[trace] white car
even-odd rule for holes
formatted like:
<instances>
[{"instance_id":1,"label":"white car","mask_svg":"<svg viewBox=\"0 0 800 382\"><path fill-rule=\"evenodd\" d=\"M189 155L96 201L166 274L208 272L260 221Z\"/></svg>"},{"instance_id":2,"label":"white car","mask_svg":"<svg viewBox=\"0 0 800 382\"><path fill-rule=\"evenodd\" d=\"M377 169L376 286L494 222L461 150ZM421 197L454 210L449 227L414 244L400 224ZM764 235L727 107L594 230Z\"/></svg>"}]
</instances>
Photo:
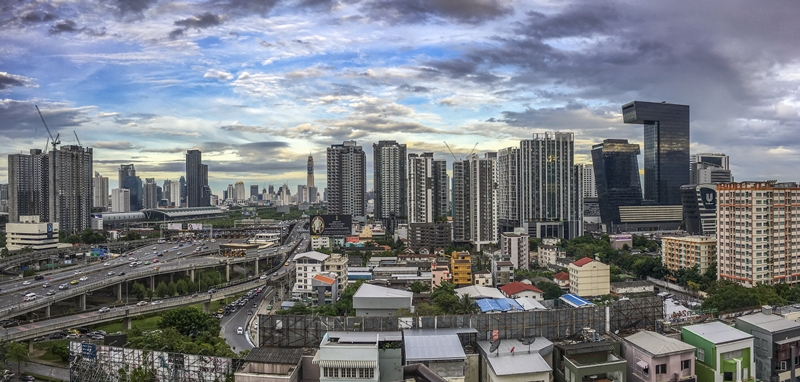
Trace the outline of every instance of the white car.
<instances>
[{"instance_id":1,"label":"white car","mask_svg":"<svg viewBox=\"0 0 800 382\"><path fill-rule=\"evenodd\" d=\"M105 266L109 266L110 264L111 263L107 262L103 264Z\"/></svg>"},{"instance_id":2,"label":"white car","mask_svg":"<svg viewBox=\"0 0 800 382\"><path fill-rule=\"evenodd\" d=\"M136 306L143 306L148 305L148 302L146 301L141 301L137 303Z\"/></svg>"},{"instance_id":3,"label":"white car","mask_svg":"<svg viewBox=\"0 0 800 382\"><path fill-rule=\"evenodd\" d=\"M115 273L114 271L110 271L106 274L109 276L113 276Z\"/></svg>"},{"instance_id":4,"label":"white car","mask_svg":"<svg viewBox=\"0 0 800 382\"><path fill-rule=\"evenodd\" d=\"M103 307L98 310L99 313L103 313L111 311L111 309L107 307Z\"/></svg>"},{"instance_id":5,"label":"white car","mask_svg":"<svg viewBox=\"0 0 800 382\"><path fill-rule=\"evenodd\" d=\"M31 281L24 281L23 284L24 285L26 286L31 284Z\"/></svg>"},{"instance_id":6,"label":"white car","mask_svg":"<svg viewBox=\"0 0 800 382\"><path fill-rule=\"evenodd\" d=\"M84 277L79 278L79 281L87 281L88 279L88 277L86 276L82 276Z\"/></svg>"},{"instance_id":7,"label":"white car","mask_svg":"<svg viewBox=\"0 0 800 382\"><path fill-rule=\"evenodd\" d=\"M236 331L237 335L242 335L243 333L244 332L242 327L238 327Z\"/></svg>"}]
</instances>

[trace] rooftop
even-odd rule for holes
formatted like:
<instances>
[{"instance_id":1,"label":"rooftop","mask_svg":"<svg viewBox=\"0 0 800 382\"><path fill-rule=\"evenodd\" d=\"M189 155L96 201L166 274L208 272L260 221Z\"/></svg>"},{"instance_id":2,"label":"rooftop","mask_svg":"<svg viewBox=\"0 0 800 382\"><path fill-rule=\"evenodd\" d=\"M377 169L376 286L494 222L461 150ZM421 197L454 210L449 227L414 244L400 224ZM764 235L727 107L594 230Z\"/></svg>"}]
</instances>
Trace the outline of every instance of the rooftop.
<instances>
[{"instance_id":1,"label":"rooftop","mask_svg":"<svg viewBox=\"0 0 800 382\"><path fill-rule=\"evenodd\" d=\"M486 287L473 285L455 289L456 294L460 296L464 294L470 295L469 296L474 299L487 298L505 298L506 296L499 290L495 288L491 287Z\"/></svg>"},{"instance_id":2,"label":"rooftop","mask_svg":"<svg viewBox=\"0 0 800 382\"><path fill-rule=\"evenodd\" d=\"M331 278L320 274L316 274L313 278L315 280L331 285L336 281L334 278Z\"/></svg>"},{"instance_id":3,"label":"rooftop","mask_svg":"<svg viewBox=\"0 0 800 382\"><path fill-rule=\"evenodd\" d=\"M565 272L562 271L553 275L553 278L562 281L569 281L569 274Z\"/></svg>"},{"instance_id":4,"label":"rooftop","mask_svg":"<svg viewBox=\"0 0 800 382\"><path fill-rule=\"evenodd\" d=\"M618 287L624 287L622 288L629 287L641 287L652 286L654 285L650 282L645 280L633 280L635 281L618 282L614 282L610 283L611 286Z\"/></svg>"},{"instance_id":5,"label":"rooftop","mask_svg":"<svg viewBox=\"0 0 800 382\"><path fill-rule=\"evenodd\" d=\"M594 304L587 300L577 295L573 294L565 294L561 296L560 295L559 299L564 302L573 307L593 306Z\"/></svg>"},{"instance_id":6,"label":"rooftop","mask_svg":"<svg viewBox=\"0 0 800 382\"><path fill-rule=\"evenodd\" d=\"M257 347L250 350L250 351L245 358L245 361L250 362L277 364L282 364L297 365L303 356L303 348L263 348Z\"/></svg>"},{"instance_id":7,"label":"rooftop","mask_svg":"<svg viewBox=\"0 0 800 382\"><path fill-rule=\"evenodd\" d=\"M783 318L782 316L769 314L758 313L756 314L744 316L737 318L737 322L740 321L756 326L769 332L774 333L792 329L796 329L800 328L800 323Z\"/></svg>"},{"instance_id":8,"label":"rooftop","mask_svg":"<svg viewBox=\"0 0 800 382\"><path fill-rule=\"evenodd\" d=\"M457 334L448 334L446 335L430 335L410 336L406 335L404 339L405 357L407 362L437 360L463 360L467 358Z\"/></svg>"},{"instance_id":9,"label":"rooftop","mask_svg":"<svg viewBox=\"0 0 800 382\"><path fill-rule=\"evenodd\" d=\"M523 283L518 281L515 281L500 287L499 289L503 291L506 295L511 296L515 295L524 291L530 291L543 294L544 292L538 288L532 285Z\"/></svg>"},{"instance_id":10,"label":"rooftop","mask_svg":"<svg viewBox=\"0 0 800 382\"><path fill-rule=\"evenodd\" d=\"M302 258L309 258L318 261L323 261L329 257L329 255L315 251L309 251L311 252L307 252L299 254L294 257L294 261Z\"/></svg>"},{"instance_id":11,"label":"rooftop","mask_svg":"<svg viewBox=\"0 0 800 382\"><path fill-rule=\"evenodd\" d=\"M584 257L584 258L578 260L572 263L578 267L581 267L593 261L595 261L594 260L588 257Z\"/></svg>"},{"instance_id":12,"label":"rooftop","mask_svg":"<svg viewBox=\"0 0 800 382\"><path fill-rule=\"evenodd\" d=\"M553 348L553 344L547 339L543 337L536 337L535 341L530 345L530 353L528 347L515 340L502 340L497 350L496 355L490 355L485 358L497 376L506 375L515 375L531 373L548 372L553 370L542 357L541 354L549 354ZM482 350L484 354L488 354L491 345L491 341L479 341L478 345Z\"/></svg>"},{"instance_id":13,"label":"rooftop","mask_svg":"<svg viewBox=\"0 0 800 382\"><path fill-rule=\"evenodd\" d=\"M498 265L496 266L501 266L505 267L508 266L512 266L513 268L513 263L510 261L500 261L496 263Z\"/></svg>"},{"instance_id":14,"label":"rooftop","mask_svg":"<svg viewBox=\"0 0 800 382\"><path fill-rule=\"evenodd\" d=\"M335 331L331 331L326 333L331 342L346 343L371 343L373 344L377 342L388 341L402 341L402 333L398 331L386 332L355 332Z\"/></svg>"},{"instance_id":15,"label":"rooftop","mask_svg":"<svg viewBox=\"0 0 800 382\"><path fill-rule=\"evenodd\" d=\"M522 297L520 298L514 299L525 311L534 310L547 310L547 308L538 301L532 298L526 297Z\"/></svg>"},{"instance_id":16,"label":"rooftop","mask_svg":"<svg viewBox=\"0 0 800 382\"><path fill-rule=\"evenodd\" d=\"M492 312L523 311L524 310L522 306L516 301L512 299L507 298L501 299L492 299L487 298L483 299L479 299L475 302L483 313Z\"/></svg>"},{"instance_id":17,"label":"rooftop","mask_svg":"<svg viewBox=\"0 0 800 382\"><path fill-rule=\"evenodd\" d=\"M399 297L412 298L413 294L412 292L378 286L365 283L361 285L354 295L353 297L364 298L376 298Z\"/></svg>"},{"instance_id":18,"label":"rooftop","mask_svg":"<svg viewBox=\"0 0 800 382\"><path fill-rule=\"evenodd\" d=\"M744 332L719 322L712 322L697 325L685 326L684 325L683 330L691 332L715 344L721 344L752 338L753 336Z\"/></svg>"},{"instance_id":19,"label":"rooftop","mask_svg":"<svg viewBox=\"0 0 800 382\"><path fill-rule=\"evenodd\" d=\"M694 351L695 347L676 339L670 338L654 332L648 331L640 331L624 339L626 341L640 348L654 356L659 356L685 352Z\"/></svg>"}]
</instances>

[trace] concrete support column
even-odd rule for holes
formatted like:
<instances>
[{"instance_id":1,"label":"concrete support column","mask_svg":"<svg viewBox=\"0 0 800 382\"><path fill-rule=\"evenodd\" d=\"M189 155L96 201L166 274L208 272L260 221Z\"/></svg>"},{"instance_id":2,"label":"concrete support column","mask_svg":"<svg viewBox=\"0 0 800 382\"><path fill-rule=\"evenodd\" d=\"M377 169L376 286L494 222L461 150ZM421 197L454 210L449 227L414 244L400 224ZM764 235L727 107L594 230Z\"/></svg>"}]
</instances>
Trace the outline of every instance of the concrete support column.
<instances>
[{"instance_id":1,"label":"concrete support column","mask_svg":"<svg viewBox=\"0 0 800 382\"><path fill-rule=\"evenodd\" d=\"M28 352L30 353L34 351L34 347L33 346L34 342L33 339L31 339L27 341L28 345Z\"/></svg>"},{"instance_id":2,"label":"concrete support column","mask_svg":"<svg viewBox=\"0 0 800 382\"><path fill-rule=\"evenodd\" d=\"M230 281L230 277L231 265L230 263L226 263L226 281L228 282Z\"/></svg>"},{"instance_id":3,"label":"concrete support column","mask_svg":"<svg viewBox=\"0 0 800 382\"><path fill-rule=\"evenodd\" d=\"M85 311L87 309L86 305L86 301L87 297L86 293L84 293L80 295L80 298L79 307L81 311Z\"/></svg>"},{"instance_id":4,"label":"concrete support column","mask_svg":"<svg viewBox=\"0 0 800 382\"><path fill-rule=\"evenodd\" d=\"M193 268L189 270L189 274L190 278L191 281L195 281L195 269Z\"/></svg>"},{"instance_id":5,"label":"concrete support column","mask_svg":"<svg viewBox=\"0 0 800 382\"><path fill-rule=\"evenodd\" d=\"M122 283L118 284L117 283L116 293L118 302L123 300L122 289Z\"/></svg>"},{"instance_id":6,"label":"concrete support column","mask_svg":"<svg viewBox=\"0 0 800 382\"><path fill-rule=\"evenodd\" d=\"M49 318L51 315L51 305L47 305L45 308L45 317Z\"/></svg>"},{"instance_id":7,"label":"concrete support column","mask_svg":"<svg viewBox=\"0 0 800 382\"><path fill-rule=\"evenodd\" d=\"M155 292L156 287L155 284L155 278L154 276L150 276L150 281L151 291Z\"/></svg>"},{"instance_id":8,"label":"concrete support column","mask_svg":"<svg viewBox=\"0 0 800 382\"><path fill-rule=\"evenodd\" d=\"M254 263L254 276L259 276L259 261L257 258Z\"/></svg>"},{"instance_id":9,"label":"concrete support column","mask_svg":"<svg viewBox=\"0 0 800 382\"><path fill-rule=\"evenodd\" d=\"M125 317L123 320L123 325L126 331L132 329L132 318L128 317Z\"/></svg>"},{"instance_id":10,"label":"concrete support column","mask_svg":"<svg viewBox=\"0 0 800 382\"><path fill-rule=\"evenodd\" d=\"M173 277L174 273L170 273L169 275L170 279L170 282L174 282L173 279Z\"/></svg>"},{"instance_id":11,"label":"concrete support column","mask_svg":"<svg viewBox=\"0 0 800 382\"><path fill-rule=\"evenodd\" d=\"M278 297L279 301L284 301L285 287L285 285L281 284L278 287Z\"/></svg>"},{"instance_id":12,"label":"concrete support column","mask_svg":"<svg viewBox=\"0 0 800 382\"><path fill-rule=\"evenodd\" d=\"M203 302L203 309L204 313L209 314L210 312L210 299L209 301Z\"/></svg>"}]
</instances>

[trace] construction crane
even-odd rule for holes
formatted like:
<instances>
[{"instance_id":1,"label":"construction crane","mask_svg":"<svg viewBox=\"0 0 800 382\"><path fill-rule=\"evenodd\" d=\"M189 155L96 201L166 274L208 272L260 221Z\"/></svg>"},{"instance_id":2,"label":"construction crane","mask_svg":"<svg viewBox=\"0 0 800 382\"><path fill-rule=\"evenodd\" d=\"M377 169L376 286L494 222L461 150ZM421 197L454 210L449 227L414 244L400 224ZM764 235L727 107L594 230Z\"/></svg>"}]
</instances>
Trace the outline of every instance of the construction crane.
<instances>
[{"instance_id":1,"label":"construction crane","mask_svg":"<svg viewBox=\"0 0 800 382\"><path fill-rule=\"evenodd\" d=\"M52 141L53 151L56 151L56 146L62 143L60 141L59 138L60 134L57 133L56 137L54 139L51 132L44 119L42 114L37 105L35 105L35 107L43 123L44 124L49 136L49 139Z\"/></svg>"},{"instance_id":2,"label":"construction crane","mask_svg":"<svg viewBox=\"0 0 800 382\"><path fill-rule=\"evenodd\" d=\"M444 142L449 151L453 157L455 161L459 161L458 160L449 146L445 140Z\"/></svg>"},{"instance_id":3,"label":"construction crane","mask_svg":"<svg viewBox=\"0 0 800 382\"><path fill-rule=\"evenodd\" d=\"M76 132L74 130L73 132L78 143L78 146L81 147L82 147L81 143L78 137Z\"/></svg>"}]
</instances>

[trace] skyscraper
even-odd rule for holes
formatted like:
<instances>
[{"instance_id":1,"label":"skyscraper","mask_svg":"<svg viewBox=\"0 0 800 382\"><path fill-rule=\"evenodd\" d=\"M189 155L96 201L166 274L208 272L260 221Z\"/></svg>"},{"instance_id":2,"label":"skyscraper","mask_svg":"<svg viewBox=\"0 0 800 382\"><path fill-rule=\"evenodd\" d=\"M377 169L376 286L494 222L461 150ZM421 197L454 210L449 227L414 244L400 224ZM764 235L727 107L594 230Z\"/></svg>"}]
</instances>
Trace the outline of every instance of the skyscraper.
<instances>
[{"instance_id":1,"label":"skyscraper","mask_svg":"<svg viewBox=\"0 0 800 382\"><path fill-rule=\"evenodd\" d=\"M157 185L154 178L146 178L145 185L144 183L143 188L142 205L143 209L154 209L158 207L157 189Z\"/></svg>"},{"instance_id":2,"label":"skyscraper","mask_svg":"<svg viewBox=\"0 0 800 382\"><path fill-rule=\"evenodd\" d=\"M241 181L239 181L235 183L234 188L234 199L237 201L243 201L247 200L247 196L246 196L244 183Z\"/></svg>"},{"instance_id":3,"label":"skyscraper","mask_svg":"<svg viewBox=\"0 0 800 382\"><path fill-rule=\"evenodd\" d=\"M521 227L520 214L519 165L519 147L508 147L498 151L497 162L497 179L498 183L497 194L497 214L500 233L507 232L514 232L514 228Z\"/></svg>"},{"instance_id":4,"label":"skyscraper","mask_svg":"<svg viewBox=\"0 0 800 382\"><path fill-rule=\"evenodd\" d=\"M726 183L733 182L733 178L729 166L729 157L724 154L701 153L692 155L690 159L691 166L690 171L690 178L691 184L714 183Z\"/></svg>"},{"instance_id":5,"label":"skyscraper","mask_svg":"<svg viewBox=\"0 0 800 382\"><path fill-rule=\"evenodd\" d=\"M229 184L227 188L227 195L226 199L232 201L236 199L236 194L235 189L233 184Z\"/></svg>"},{"instance_id":6,"label":"skyscraper","mask_svg":"<svg viewBox=\"0 0 800 382\"><path fill-rule=\"evenodd\" d=\"M112 190L111 199L111 212L131 212L130 199L130 191L127 189L121 188L117 188Z\"/></svg>"},{"instance_id":7,"label":"skyscraper","mask_svg":"<svg viewBox=\"0 0 800 382\"><path fill-rule=\"evenodd\" d=\"M59 222L59 230L69 234L79 233L86 229L91 229L90 221L93 199L93 149L76 145L69 145L50 152L49 169L50 182L49 191L49 208L50 216L47 222Z\"/></svg>"},{"instance_id":8,"label":"skyscraper","mask_svg":"<svg viewBox=\"0 0 800 382\"><path fill-rule=\"evenodd\" d=\"M179 181L170 181L170 187L169 198L170 202L174 207L179 208L181 204L181 185Z\"/></svg>"},{"instance_id":9,"label":"skyscraper","mask_svg":"<svg viewBox=\"0 0 800 382\"><path fill-rule=\"evenodd\" d=\"M202 206L203 192L203 171L202 158L200 150L188 150L186 156L186 199L187 207L198 207Z\"/></svg>"},{"instance_id":10,"label":"skyscraper","mask_svg":"<svg viewBox=\"0 0 800 382\"><path fill-rule=\"evenodd\" d=\"M250 195L248 196L252 197L256 196L257 197L259 193L259 186L257 185L250 185Z\"/></svg>"},{"instance_id":11,"label":"skyscraper","mask_svg":"<svg viewBox=\"0 0 800 382\"><path fill-rule=\"evenodd\" d=\"M49 155L44 153L39 149L31 149L29 154L13 154L8 156L9 198L9 221L13 223L19 222L21 216L39 216L40 221L45 222L49 221L49 204L48 199L50 182L49 171Z\"/></svg>"},{"instance_id":12,"label":"skyscraper","mask_svg":"<svg viewBox=\"0 0 800 382\"><path fill-rule=\"evenodd\" d=\"M130 211L140 211L143 207L143 184L140 177L136 176L126 176L123 181L121 188L129 189L130 203Z\"/></svg>"},{"instance_id":13,"label":"skyscraper","mask_svg":"<svg viewBox=\"0 0 800 382\"><path fill-rule=\"evenodd\" d=\"M475 154L471 154L463 161L454 161L453 168L454 211L453 216L453 239L457 242L468 242L480 249L481 245L498 242L498 230L496 208L496 199L495 181L497 155L493 153L486 153L484 158L480 158Z\"/></svg>"},{"instance_id":14,"label":"skyscraper","mask_svg":"<svg viewBox=\"0 0 800 382\"><path fill-rule=\"evenodd\" d=\"M163 195L163 199L167 200L167 206L170 206L172 202L171 189L172 191L172 181L170 180L165 180L163 183L162 189Z\"/></svg>"},{"instance_id":15,"label":"skyscraper","mask_svg":"<svg viewBox=\"0 0 800 382\"><path fill-rule=\"evenodd\" d=\"M583 206L580 180L574 165L574 134L567 132L550 132L552 133L533 134L533 139L520 141L519 160L519 190L520 218L521 224L527 224L530 236L541 237L555 237L569 239L583 235Z\"/></svg>"},{"instance_id":16,"label":"skyscraper","mask_svg":"<svg viewBox=\"0 0 800 382\"><path fill-rule=\"evenodd\" d=\"M594 170L591 164L579 164L580 170L580 179L582 186L583 196L587 198L597 198L597 191Z\"/></svg>"},{"instance_id":17,"label":"skyscraper","mask_svg":"<svg viewBox=\"0 0 800 382\"><path fill-rule=\"evenodd\" d=\"M333 145L327 149L327 185L328 214L346 214L355 217L364 217L366 206L366 159L365 154L361 146L357 146L355 141L346 141L339 145Z\"/></svg>"},{"instance_id":18,"label":"skyscraper","mask_svg":"<svg viewBox=\"0 0 800 382\"><path fill-rule=\"evenodd\" d=\"M109 190L109 181L108 177L103 177L97 172L95 172L95 176L93 179L93 208L104 208L108 206Z\"/></svg>"},{"instance_id":19,"label":"skyscraper","mask_svg":"<svg viewBox=\"0 0 800 382\"><path fill-rule=\"evenodd\" d=\"M129 165L120 165L118 172L118 182L117 187L121 189L125 178L129 176L136 177L136 171L133 163Z\"/></svg>"},{"instance_id":20,"label":"skyscraper","mask_svg":"<svg viewBox=\"0 0 800 382\"><path fill-rule=\"evenodd\" d=\"M187 184L185 176L181 176L179 180L180 188L180 198L179 202L176 202L176 207L180 207L186 203L186 190Z\"/></svg>"},{"instance_id":21,"label":"skyscraper","mask_svg":"<svg viewBox=\"0 0 800 382\"><path fill-rule=\"evenodd\" d=\"M0 201L5 201L9 199L9 185L7 184L0 184Z\"/></svg>"},{"instance_id":22,"label":"skyscraper","mask_svg":"<svg viewBox=\"0 0 800 382\"><path fill-rule=\"evenodd\" d=\"M644 199L660 205L681 205L680 187L690 182L690 165L689 161L690 153L690 121L689 106L675 104L634 101L622 106L624 123L644 124Z\"/></svg>"},{"instance_id":23,"label":"skyscraper","mask_svg":"<svg viewBox=\"0 0 800 382\"><path fill-rule=\"evenodd\" d=\"M407 154L406 145L392 141L380 141L373 145L374 153L374 176L373 180L375 195L375 219L386 222L389 218L397 219L405 216L407 212L406 200Z\"/></svg>"},{"instance_id":24,"label":"skyscraper","mask_svg":"<svg viewBox=\"0 0 800 382\"><path fill-rule=\"evenodd\" d=\"M408 170L407 179L408 183L407 188L407 206L408 210L406 214L409 223L422 223L433 222L436 217L434 214L433 165L433 153L424 153L420 155L416 154L408 154L408 159L407 164Z\"/></svg>"},{"instance_id":25,"label":"skyscraper","mask_svg":"<svg viewBox=\"0 0 800 382\"><path fill-rule=\"evenodd\" d=\"M620 139L606 139L603 143L592 146L592 157L602 224L610 231L614 225L620 224L619 206L638 206L642 204L642 194L637 156L640 152L639 146Z\"/></svg>"}]
</instances>

